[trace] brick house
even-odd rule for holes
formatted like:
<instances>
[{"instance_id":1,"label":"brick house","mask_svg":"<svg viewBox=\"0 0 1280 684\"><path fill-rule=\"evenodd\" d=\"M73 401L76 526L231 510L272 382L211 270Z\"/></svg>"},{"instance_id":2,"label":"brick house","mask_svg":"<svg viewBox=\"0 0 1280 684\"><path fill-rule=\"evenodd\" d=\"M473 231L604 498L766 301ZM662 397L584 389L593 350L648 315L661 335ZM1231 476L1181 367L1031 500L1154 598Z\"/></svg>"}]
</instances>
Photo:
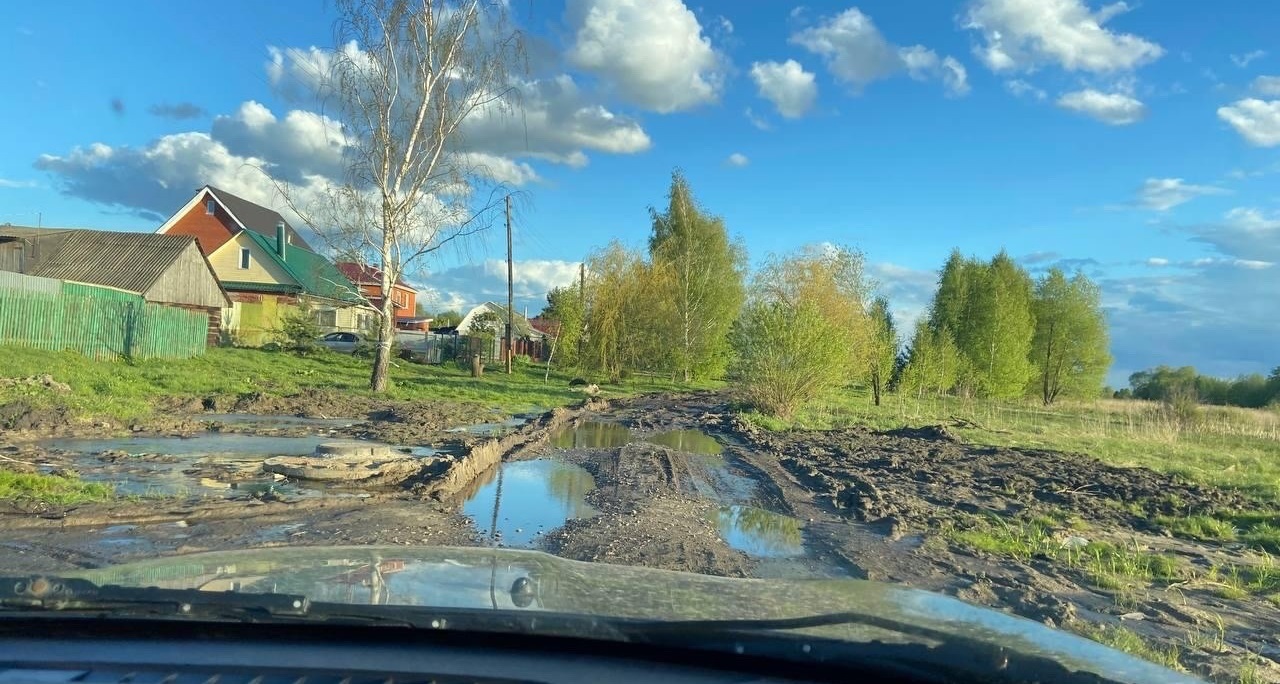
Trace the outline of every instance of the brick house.
<instances>
[{"instance_id":1,"label":"brick house","mask_svg":"<svg viewBox=\"0 0 1280 684\"><path fill-rule=\"evenodd\" d=\"M360 331L370 329L374 314L357 289L330 260L315 251L278 212L206 184L155 232L164 234L193 236L233 303L221 312L224 341L255 347L271 340L288 310L307 305L325 331Z\"/></svg>"},{"instance_id":2,"label":"brick house","mask_svg":"<svg viewBox=\"0 0 1280 684\"><path fill-rule=\"evenodd\" d=\"M382 271L374 267L354 262L343 261L336 263L337 268L352 282L358 287L361 294L373 307L380 310L383 304ZM401 329L424 330L429 319L419 318L416 311L416 298L418 291L402 279L398 279L392 288L392 297L396 327Z\"/></svg>"}]
</instances>

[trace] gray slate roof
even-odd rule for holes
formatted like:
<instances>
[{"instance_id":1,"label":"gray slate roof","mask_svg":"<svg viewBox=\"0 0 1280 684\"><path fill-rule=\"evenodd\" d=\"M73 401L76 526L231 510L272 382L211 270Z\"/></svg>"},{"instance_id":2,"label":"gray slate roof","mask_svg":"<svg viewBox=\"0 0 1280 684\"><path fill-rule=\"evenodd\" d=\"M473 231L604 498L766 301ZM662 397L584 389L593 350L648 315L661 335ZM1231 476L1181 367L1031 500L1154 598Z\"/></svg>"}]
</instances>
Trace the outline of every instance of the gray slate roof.
<instances>
[{"instance_id":1,"label":"gray slate roof","mask_svg":"<svg viewBox=\"0 0 1280 684\"><path fill-rule=\"evenodd\" d=\"M247 229L264 236L274 241L276 236L276 226L283 221L292 245L314 252L310 245L303 239L282 215L275 211L234 195L226 191L210 185L205 187L211 190Z\"/></svg>"},{"instance_id":2,"label":"gray slate roof","mask_svg":"<svg viewBox=\"0 0 1280 684\"><path fill-rule=\"evenodd\" d=\"M145 293L195 239L189 236L72 229L43 229L0 226L0 236L11 236L25 240L46 242L51 249L43 249L27 268L27 275L105 286L136 293Z\"/></svg>"}]
</instances>

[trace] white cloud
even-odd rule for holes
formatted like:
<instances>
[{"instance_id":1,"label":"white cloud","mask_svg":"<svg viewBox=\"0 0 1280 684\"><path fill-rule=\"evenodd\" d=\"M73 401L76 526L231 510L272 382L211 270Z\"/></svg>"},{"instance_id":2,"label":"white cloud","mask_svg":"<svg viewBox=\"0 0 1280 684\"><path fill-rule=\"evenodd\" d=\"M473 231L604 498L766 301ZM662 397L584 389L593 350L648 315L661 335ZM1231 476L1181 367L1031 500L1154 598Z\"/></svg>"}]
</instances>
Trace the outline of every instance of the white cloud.
<instances>
[{"instance_id":1,"label":"white cloud","mask_svg":"<svg viewBox=\"0 0 1280 684\"><path fill-rule=\"evenodd\" d=\"M769 131L772 127L768 121L754 112L749 106L744 111L744 115L753 126L758 129L764 131Z\"/></svg>"},{"instance_id":2,"label":"white cloud","mask_svg":"<svg viewBox=\"0 0 1280 684\"><path fill-rule=\"evenodd\" d=\"M1268 96L1280 96L1280 76L1271 76L1263 75L1255 78L1252 84L1252 89L1257 93Z\"/></svg>"},{"instance_id":3,"label":"white cloud","mask_svg":"<svg viewBox=\"0 0 1280 684\"><path fill-rule=\"evenodd\" d=\"M332 82L333 70L336 61L334 51L314 46L306 48L284 48L268 45L268 61L264 64L268 81L274 91L286 101L309 104L330 94L327 89ZM357 60L365 60L364 54L355 41L350 41L338 49L344 56Z\"/></svg>"},{"instance_id":4,"label":"white cloud","mask_svg":"<svg viewBox=\"0 0 1280 684\"><path fill-rule=\"evenodd\" d=\"M33 188L39 185L34 181L23 181L1 178L0 179L0 188L16 189L21 188Z\"/></svg>"},{"instance_id":5,"label":"white cloud","mask_svg":"<svg viewBox=\"0 0 1280 684\"><path fill-rule=\"evenodd\" d=\"M568 74L555 77L515 84L519 91L520 104L518 108L497 107L486 110L466 120L463 127L464 139L469 150L513 157L528 156L581 167L587 163L586 151L590 150L617 154L630 154L648 150L652 142L639 123L591 102Z\"/></svg>"},{"instance_id":6,"label":"white cloud","mask_svg":"<svg viewBox=\"0 0 1280 684\"><path fill-rule=\"evenodd\" d=\"M1005 86L1008 91L1014 95L1020 97L1030 97L1041 102L1047 98L1047 93L1043 90L1022 79L1012 79L1005 82Z\"/></svg>"},{"instance_id":7,"label":"white cloud","mask_svg":"<svg viewBox=\"0 0 1280 684\"><path fill-rule=\"evenodd\" d=\"M916 269L887 262L868 264L868 274L876 282L878 295L883 296L889 301L899 335L904 338L909 338L917 320L927 315L927 311L936 288L938 275L936 271Z\"/></svg>"},{"instance_id":8,"label":"white cloud","mask_svg":"<svg viewBox=\"0 0 1280 684\"><path fill-rule=\"evenodd\" d=\"M429 291L425 299L429 308L436 310L455 308L465 314L467 310L488 300L506 304L506 260L487 259L481 262L461 265L416 277L418 281ZM556 260L515 260L513 270L513 285L516 307L522 314L527 306L530 315L536 315L546 304L546 293L552 289L577 283L579 262Z\"/></svg>"},{"instance_id":9,"label":"white cloud","mask_svg":"<svg viewBox=\"0 0 1280 684\"><path fill-rule=\"evenodd\" d=\"M1148 178L1138 192L1138 201L1141 207L1163 212L1190 201L1196 197L1223 193L1227 191L1216 186L1189 184L1180 178Z\"/></svg>"},{"instance_id":10,"label":"white cloud","mask_svg":"<svg viewBox=\"0 0 1280 684\"><path fill-rule=\"evenodd\" d=\"M856 7L852 7L815 25L796 32L789 40L822 57L833 76L859 93L868 83L906 73L916 80L937 80L942 82L950 95L962 95L968 92L967 75L963 66L952 57L940 59L934 51L922 45L899 47L888 42L869 17Z\"/></svg>"},{"instance_id":11,"label":"white cloud","mask_svg":"<svg viewBox=\"0 0 1280 684\"><path fill-rule=\"evenodd\" d=\"M1242 54L1231 54L1230 59L1235 65L1241 68L1247 67L1250 63L1269 54L1264 50L1258 49Z\"/></svg>"},{"instance_id":12,"label":"white cloud","mask_svg":"<svg viewBox=\"0 0 1280 684\"><path fill-rule=\"evenodd\" d=\"M570 63L602 77L624 98L637 105L661 113L685 110L718 100L723 83L724 59L713 48L693 12L680 0L568 0L566 18L575 38L566 55Z\"/></svg>"},{"instance_id":13,"label":"white cloud","mask_svg":"<svg viewBox=\"0 0 1280 684\"><path fill-rule=\"evenodd\" d=\"M213 120L210 131L211 137L224 145L233 154L245 157L251 156L268 160L271 173L281 180L296 182L308 175L319 175L331 178L340 178L344 167L343 160L347 142L341 123L325 116L302 110L289 111L281 121L266 106L254 101L248 101L243 103L235 114L218 116Z\"/></svg>"},{"instance_id":14,"label":"white cloud","mask_svg":"<svg viewBox=\"0 0 1280 684\"><path fill-rule=\"evenodd\" d=\"M1145 118L1146 108L1143 103L1129 95L1121 93L1104 93L1092 88L1063 94L1057 101L1058 106L1090 117L1111 125L1128 125Z\"/></svg>"},{"instance_id":15,"label":"white cloud","mask_svg":"<svg viewBox=\"0 0 1280 684\"><path fill-rule=\"evenodd\" d=\"M742 153L734 152L727 157L726 162L728 164L735 167L746 167L750 162L749 158Z\"/></svg>"},{"instance_id":16,"label":"white cloud","mask_svg":"<svg viewBox=\"0 0 1280 684\"><path fill-rule=\"evenodd\" d=\"M973 0L964 18L965 27L982 33L984 44L974 49L977 56L992 70L998 72L1032 71L1042 64L1055 64L1069 71L1104 73L1130 70L1159 58L1165 52L1161 46L1135 35L1115 32L1103 27L1111 18L1131 9L1125 2L1116 2L1093 11L1081 0Z\"/></svg>"},{"instance_id":17,"label":"white cloud","mask_svg":"<svg viewBox=\"0 0 1280 684\"><path fill-rule=\"evenodd\" d=\"M1280 214L1268 214L1254 207L1236 207L1227 212L1220 222L1194 226L1188 229L1193 235L1193 240L1210 245L1217 251L1233 260L1273 263L1280 262Z\"/></svg>"},{"instance_id":18,"label":"white cloud","mask_svg":"<svg viewBox=\"0 0 1280 684\"><path fill-rule=\"evenodd\" d=\"M1151 257L1146 260L1146 265L1154 267L1161 267L1168 266L1170 263L1168 259L1159 257Z\"/></svg>"},{"instance_id":19,"label":"white cloud","mask_svg":"<svg viewBox=\"0 0 1280 684\"><path fill-rule=\"evenodd\" d=\"M1272 100L1266 101L1253 98L1246 98L1227 106L1220 107L1217 111L1218 117L1229 124L1252 145L1264 147L1280 146L1280 100Z\"/></svg>"},{"instance_id":20,"label":"white cloud","mask_svg":"<svg viewBox=\"0 0 1280 684\"><path fill-rule=\"evenodd\" d=\"M267 206L282 208L274 184L261 170L270 165L260 157L234 155L225 145L203 132L188 132L164 136L142 147L114 147L100 143L75 148L65 155L42 154L35 163L36 168L54 174L64 194L127 210L146 219L160 221L184 204L196 189L207 183ZM322 186L324 180L317 177L305 177L299 187L299 192L304 193Z\"/></svg>"},{"instance_id":21,"label":"white cloud","mask_svg":"<svg viewBox=\"0 0 1280 684\"><path fill-rule=\"evenodd\" d=\"M781 115L788 118L797 118L803 116L812 106L817 96L817 87L814 74L805 70L797 61L789 59L785 62L766 61L753 63L750 70L750 75L757 87L759 95L773 103Z\"/></svg>"},{"instance_id":22,"label":"white cloud","mask_svg":"<svg viewBox=\"0 0 1280 684\"><path fill-rule=\"evenodd\" d=\"M960 62L951 56L947 56L942 60L941 69L943 83L949 94L958 96L967 94L970 90L967 79L967 70Z\"/></svg>"},{"instance_id":23,"label":"white cloud","mask_svg":"<svg viewBox=\"0 0 1280 684\"><path fill-rule=\"evenodd\" d=\"M529 164L517 161L506 157L479 152L459 153L458 158L465 168L483 177L496 182L516 186L521 186L540 179L537 173Z\"/></svg>"}]
</instances>

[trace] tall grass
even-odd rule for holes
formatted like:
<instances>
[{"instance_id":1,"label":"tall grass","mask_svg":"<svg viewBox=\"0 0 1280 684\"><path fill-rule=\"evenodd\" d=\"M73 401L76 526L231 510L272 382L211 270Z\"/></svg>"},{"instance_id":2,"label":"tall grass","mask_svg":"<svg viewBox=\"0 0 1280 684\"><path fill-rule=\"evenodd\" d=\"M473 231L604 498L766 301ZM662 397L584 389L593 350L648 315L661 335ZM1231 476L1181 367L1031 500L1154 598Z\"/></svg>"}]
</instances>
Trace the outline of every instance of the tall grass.
<instances>
[{"instance_id":1,"label":"tall grass","mask_svg":"<svg viewBox=\"0 0 1280 684\"><path fill-rule=\"evenodd\" d=\"M1200 406L1193 421L1177 415L1157 402L1134 400L1063 401L1047 407L1031 401L999 401L929 396L887 395L880 407L873 406L868 391L852 388L823 404L799 411L790 423L750 416L769 429L796 427L823 429L860 425L883 429L941 423L968 441L983 444L1084 452L1112 465L1146 467L1183 476L1199 482L1234 488L1271 501L1280 500L1280 411L1217 406Z\"/></svg>"}]
</instances>

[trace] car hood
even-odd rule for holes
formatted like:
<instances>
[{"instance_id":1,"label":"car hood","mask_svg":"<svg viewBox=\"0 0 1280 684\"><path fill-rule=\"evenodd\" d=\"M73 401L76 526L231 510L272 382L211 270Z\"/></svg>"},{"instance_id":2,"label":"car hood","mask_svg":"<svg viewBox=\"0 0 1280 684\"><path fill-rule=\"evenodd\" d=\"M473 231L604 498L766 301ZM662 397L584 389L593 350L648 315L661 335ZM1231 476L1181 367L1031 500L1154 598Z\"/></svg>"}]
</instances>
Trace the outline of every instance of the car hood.
<instances>
[{"instance_id":1,"label":"car hood","mask_svg":"<svg viewBox=\"0 0 1280 684\"><path fill-rule=\"evenodd\" d=\"M934 593L864 580L781 580L735 579L626 566L571 561L536 551L448 547L345 547L279 548L198 554L150 560L74 574L97 584L236 592L303 594L314 602L423 606L485 610L547 611L608 617L671 621L799 618L821 613L850 612L868 614L941 633L979 640L1023 655L1047 657L1073 670L1092 672L1117 681L1197 681L1058 629ZM852 640L885 639L885 631L853 625L809 630L816 635Z\"/></svg>"}]
</instances>

